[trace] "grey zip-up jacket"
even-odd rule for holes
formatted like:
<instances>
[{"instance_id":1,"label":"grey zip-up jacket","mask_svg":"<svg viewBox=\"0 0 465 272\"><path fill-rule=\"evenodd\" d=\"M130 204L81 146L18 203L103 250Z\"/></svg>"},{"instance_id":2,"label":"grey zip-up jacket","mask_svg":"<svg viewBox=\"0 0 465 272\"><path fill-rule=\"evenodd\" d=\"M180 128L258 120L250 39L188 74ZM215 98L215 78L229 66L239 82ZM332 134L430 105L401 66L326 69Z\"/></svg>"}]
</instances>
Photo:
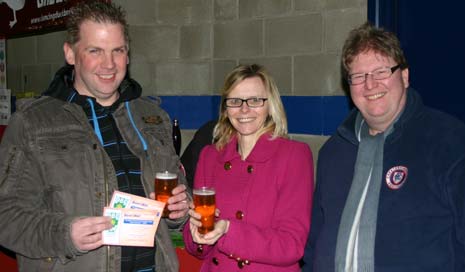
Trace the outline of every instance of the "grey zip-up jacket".
<instances>
[{"instance_id":1,"label":"grey zip-up jacket","mask_svg":"<svg viewBox=\"0 0 465 272\"><path fill-rule=\"evenodd\" d=\"M117 188L116 174L111 161L90 125L84 112L79 105L51 97L43 97L28 102L13 115L0 145L0 244L16 252L20 271L120 271L121 248L116 246L104 246L89 252L79 252L71 241L70 232L70 224L79 217L100 216L113 191ZM171 141L171 123L169 117L159 106L157 102L147 98L137 98L121 104L114 114L115 121L122 136L132 153L140 159L142 173L141 178L146 194L154 191L154 183L155 172L167 170L178 173L180 183L185 183L185 178L180 172L180 164ZM179 228L185 221L187 217L180 220L174 221L165 219L161 220L155 237L156 247L156 272L178 271L178 263L175 251L170 239L169 228ZM140 136L144 138L147 146L145 151Z\"/></svg>"}]
</instances>

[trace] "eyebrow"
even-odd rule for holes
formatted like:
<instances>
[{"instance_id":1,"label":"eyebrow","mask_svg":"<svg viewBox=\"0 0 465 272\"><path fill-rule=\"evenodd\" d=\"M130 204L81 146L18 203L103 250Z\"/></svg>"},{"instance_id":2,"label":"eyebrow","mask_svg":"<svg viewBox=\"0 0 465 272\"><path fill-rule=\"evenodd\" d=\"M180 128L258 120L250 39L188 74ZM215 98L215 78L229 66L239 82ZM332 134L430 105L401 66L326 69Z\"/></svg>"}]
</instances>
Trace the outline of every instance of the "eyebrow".
<instances>
[{"instance_id":1,"label":"eyebrow","mask_svg":"<svg viewBox=\"0 0 465 272\"><path fill-rule=\"evenodd\" d=\"M112 50L119 49L123 49L128 50L129 48L129 46L127 45L124 45L117 47Z\"/></svg>"},{"instance_id":2,"label":"eyebrow","mask_svg":"<svg viewBox=\"0 0 465 272\"><path fill-rule=\"evenodd\" d=\"M382 66L377 68L376 68L367 72L359 72L349 73L349 75L360 74L365 74L369 73L382 69L389 69L392 67L388 66Z\"/></svg>"},{"instance_id":3,"label":"eyebrow","mask_svg":"<svg viewBox=\"0 0 465 272\"><path fill-rule=\"evenodd\" d=\"M84 48L86 50L93 49L102 50L104 51L105 49L99 46L96 46L90 45ZM120 46L110 49L111 51L116 50L123 49L128 51L129 49L130 48L126 45L121 45L123 46Z\"/></svg>"}]
</instances>

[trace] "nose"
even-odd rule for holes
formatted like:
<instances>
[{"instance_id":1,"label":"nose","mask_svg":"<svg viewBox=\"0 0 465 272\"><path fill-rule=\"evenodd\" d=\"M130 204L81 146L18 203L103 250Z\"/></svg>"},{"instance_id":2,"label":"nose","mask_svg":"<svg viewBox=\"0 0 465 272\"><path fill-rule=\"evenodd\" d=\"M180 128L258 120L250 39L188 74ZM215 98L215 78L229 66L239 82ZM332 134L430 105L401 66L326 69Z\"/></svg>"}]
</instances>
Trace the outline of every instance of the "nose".
<instances>
[{"instance_id":1,"label":"nose","mask_svg":"<svg viewBox=\"0 0 465 272\"><path fill-rule=\"evenodd\" d=\"M248 112L250 109L246 102L244 101L240 108L241 112Z\"/></svg>"},{"instance_id":2,"label":"nose","mask_svg":"<svg viewBox=\"0 0 465 272\"><path fill-rule=\"evenodd\" d=\"M115 65L114 58L112 54L110 53L108 54L104 54L102 62L102 67L109 69L112 69Z\"/></svg>"},{"instance_id":3,"label":"nose","mask_svg":"<svg viewBox=\"0 0 465 272\"><path fill-rule=\"evenodd\" d=\"M373 76L370 74L366 74L365 77L366 77L365 80L365 85L367 89L372 89L376 87L378 83L374 78L373 80Z\"/></svg>"}]
</instances>

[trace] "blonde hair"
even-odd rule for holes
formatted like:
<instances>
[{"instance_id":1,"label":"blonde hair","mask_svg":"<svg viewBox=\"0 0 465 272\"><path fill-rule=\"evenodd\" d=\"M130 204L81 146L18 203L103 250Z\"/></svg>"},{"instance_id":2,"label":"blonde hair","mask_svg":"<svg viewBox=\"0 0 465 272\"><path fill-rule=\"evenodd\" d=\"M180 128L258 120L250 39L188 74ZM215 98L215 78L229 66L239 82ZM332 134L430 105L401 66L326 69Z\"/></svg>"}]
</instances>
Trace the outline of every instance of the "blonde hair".
<instances>
[{"instance_id":1,"label":"blonde hair","mask_svg":"<svg viewBox=\"0 0 465 272\"><path fill-rule=\"evenodd\" d=\"M276 85L273 79L262 66L255 64L251 64L249 65L240 65L234 68L227 77L221 92L221 100L219 112L219 119L214 129L213 136L215 145L218 150L222 149L231 139L235 135L236 131L230 122L227 113L227 108L225 104L225 100L232 90L241 82L247 78L257 77L261 79L265 87L268 97L267 103L269 103L269 112L263 127L257 132L260 136L265 133L271 133L274 140L277 137L288 137L287 120L284 108Z\"/></svg>"}]
</instances>

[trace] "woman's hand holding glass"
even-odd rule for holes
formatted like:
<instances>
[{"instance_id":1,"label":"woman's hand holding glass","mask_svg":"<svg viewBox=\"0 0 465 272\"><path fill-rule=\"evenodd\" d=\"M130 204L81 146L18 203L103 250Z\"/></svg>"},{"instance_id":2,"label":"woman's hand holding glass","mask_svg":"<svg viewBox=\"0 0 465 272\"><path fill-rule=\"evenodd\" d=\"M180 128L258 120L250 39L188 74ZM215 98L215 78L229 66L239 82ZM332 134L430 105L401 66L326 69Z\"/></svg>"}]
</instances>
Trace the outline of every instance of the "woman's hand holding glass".
<instances>
[{"instance_id":1,"label":"woman's hand holding glass","mask_svg":"<svg viewBox=\"0 0 465 272\"><path fill-rule=\"evenodd\" d=\"M216 243L223 235L227 233L230 224L229 220L220 220L216 221L213 230L205 234L201 234L198 228L202 226L201 217L200 213L195 212L193 202L190 211L189 209L190 223L190 231L192 236L195 243L200 244L212 245ZM214 216L218 217L220 212L217 208Z\"/></svg>"}]
</instances>

